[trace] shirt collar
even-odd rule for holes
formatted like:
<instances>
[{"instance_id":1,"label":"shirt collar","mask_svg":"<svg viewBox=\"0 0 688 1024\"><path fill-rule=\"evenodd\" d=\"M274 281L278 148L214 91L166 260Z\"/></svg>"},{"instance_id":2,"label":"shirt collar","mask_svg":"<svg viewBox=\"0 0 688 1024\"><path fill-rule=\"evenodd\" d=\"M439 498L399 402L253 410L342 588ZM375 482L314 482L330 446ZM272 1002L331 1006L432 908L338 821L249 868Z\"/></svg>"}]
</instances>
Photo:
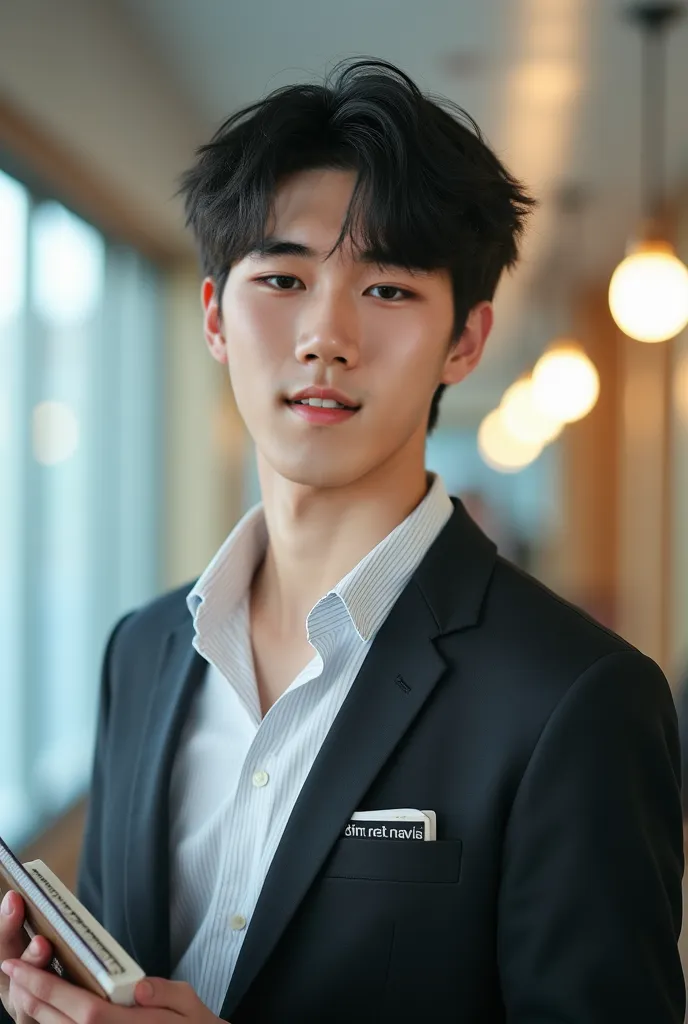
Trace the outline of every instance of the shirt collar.
<instances>
[{"instance_id":1,"label":"shirt collar","mask_svg":"<svg viewBox=\"0 0 688 1024\"><path fill-rule=\"evenodd\" d=\"M311 639L332 626L332 615L325 612L327 599L334 594L341 600L361 640L367 642L372 640L432 543L452 514L453 506L440 476L429 474L431 485L425 497L409 516L375 547L316 604L306 619L307 637ZM193 617L196 634L207 636L215 631L238 607L247 594L254 574L266 551L268 536L262 504L258 504L246 513L229 535L187 597L187 605Z\"/></svg>"},{"instance_id":2,"label":"shirt collar","mask_svg":"<svg viewBox=\"0 0 688 1024\"><path fill-rule=\"evenodd\" d=\"M431 545L452 514L453 506L440 476L430 475L431 485L425 497L409 516L404 520L358 563L333 589L343 602L362 641L371 641L383 623Z\"/></svg>"},{"instance_id":3,"label":"shirt collar","mask_svg":"<svg viewBox=\"0 0 688 1024\"><path fill-rule=\"evenodd\" d=\"M194 624L197 635L211 634L235 611L248 593L254 574L266 551L268 540L267 530L262 504L258 504L249 510L236 525L200 577L187 597L187 605L194 619Z\"/></svg>"}]
</instances>

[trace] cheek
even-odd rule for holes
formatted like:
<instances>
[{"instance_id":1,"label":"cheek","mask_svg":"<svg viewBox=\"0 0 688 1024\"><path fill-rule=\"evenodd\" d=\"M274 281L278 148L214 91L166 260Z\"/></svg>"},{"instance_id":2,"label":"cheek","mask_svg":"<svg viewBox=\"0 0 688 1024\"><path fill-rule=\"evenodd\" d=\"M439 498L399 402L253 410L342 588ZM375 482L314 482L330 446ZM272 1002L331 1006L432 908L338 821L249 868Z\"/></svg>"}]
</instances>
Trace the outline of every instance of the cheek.
<instances>
[{"instance_id":1,"label":"cheek","mask_svg":"<svg viewBox=\"0 0 688 1024\"><path fill-rule=\"evenodd\" d=\"M257 376L263 377L273 369L281 364L288 355L292 347L287 305L259 292L250 293L235 297L231 295L222 309L225 323L230 376L241 381L242 387L255 387Z\"/></svg>"},{"instance_id":2,"label":"cheek","mask_svg":"<svg viewBox=\"0 0 688 1024\"><path fill-rule=\"evenodd\" d=\"M401 393L405 393L407 400L417 399L419 404L424 404L426 393L433 393L443 369L449 345L448 341L450 328L440 329L425 317L400 319L397 324L388 325L384 338L378 335L375 343L381 372L386 375L394 386L389 389L391 398L395 398Z\"/></svg>"}]
</instances>

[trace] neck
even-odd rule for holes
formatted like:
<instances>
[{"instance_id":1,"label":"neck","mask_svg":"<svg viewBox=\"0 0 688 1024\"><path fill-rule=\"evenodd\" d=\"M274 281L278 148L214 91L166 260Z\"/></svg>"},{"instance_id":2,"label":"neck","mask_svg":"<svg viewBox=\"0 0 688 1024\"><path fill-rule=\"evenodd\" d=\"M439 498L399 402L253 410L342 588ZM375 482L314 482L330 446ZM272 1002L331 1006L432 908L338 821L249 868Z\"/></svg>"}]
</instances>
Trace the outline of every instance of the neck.
<instances>
[{"instance_id":1,"label":"neck","mask_svg":"<svg viewBox=\"0 0 688 1024\"><path fill-rule=\"evenodd\" d=\"M273 635L287 639L302 635L307 615L316 602L413 511L426 495L428 484L422 457L403 467L391 463L345 487L318 489L294 483L274 473L259 456L258 465L269 541L265 558L254 579L252 601L271 626Z\"/></svg>"}]
</instances>

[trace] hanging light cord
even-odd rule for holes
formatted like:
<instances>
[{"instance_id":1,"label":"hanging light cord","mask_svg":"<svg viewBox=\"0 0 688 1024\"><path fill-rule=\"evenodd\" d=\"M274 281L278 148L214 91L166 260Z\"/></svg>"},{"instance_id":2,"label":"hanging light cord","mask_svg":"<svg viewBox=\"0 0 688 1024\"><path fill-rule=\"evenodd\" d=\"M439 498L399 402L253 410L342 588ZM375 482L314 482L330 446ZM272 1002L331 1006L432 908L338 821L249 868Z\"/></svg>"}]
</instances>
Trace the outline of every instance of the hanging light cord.
<instances>
[{"instance_id":1,"label":"hanging light cord","mask_svg":"<svg viewBox=\"0 0 688 1024\"><path fill-rule=\"evenodd\" d=\"M666 108L667 104L666 39L668 26L685 13L685 2L645 3L630 6L627 15L640 26L643 36L642 85L641 180L643 214L650 219L662 217L664 203L666 143Z\"/></svg>"},{"instance_id":2,"label":"hanging light cord","mask_svg":"<svg viewBox=\"0 0 688 1024\"><path fill-rule=\"evenodd\" d=\"M585 188L577 182L569 182L561 188L556 198L561 228L559 240L558 267L554 262L558 280L558 287L552 289L553 300L558 303L557 314L565 326L566 333L575 336L576 320L576 291L580 285L581 271L584 265L584 227L582 213L588 197Z\"/></svg>"},{"instance_id":3,"label":"hanging light cord","mask_svg":"<svg viewBox=\"0 0 688 1024\"><path fill-rule=\"evenodd\" d=\"M664 22L648 20L643 37L642 132L642 190L644 214L649 218L656 218L662 214L665 167L666 123L666 38Z\"/></svg>"}]
</instances>

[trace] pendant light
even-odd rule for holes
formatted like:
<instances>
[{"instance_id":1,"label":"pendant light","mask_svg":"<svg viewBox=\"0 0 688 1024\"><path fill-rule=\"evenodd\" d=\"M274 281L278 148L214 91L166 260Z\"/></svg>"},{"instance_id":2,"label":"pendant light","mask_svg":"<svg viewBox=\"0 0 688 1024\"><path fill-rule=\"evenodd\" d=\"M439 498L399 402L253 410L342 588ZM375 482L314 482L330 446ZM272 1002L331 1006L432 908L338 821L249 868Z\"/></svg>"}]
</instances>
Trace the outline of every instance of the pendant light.
<instances>
[{"instance_id":1,"label":"pendant light","mask_svg":"<svg viewBox=\"0 0 688 1024\"><path fill-rule=\"evenodd\" d=\"M649 343L665 341L680 333L688 323L688 269L678 257L669 239L665 222L664 175L666 96L666 72L665 49L667 29L685 12L685 3L637 4L628 10L629 17L640 27L643 37L642 91L643 95L642 126L642 169L643 221L637 236L629 244L626 257L615 270L609 286L609 305L613 318L623 332L636 340Z\"/></svg>"},{"instance_id":2,"label":"pendant light","mask_svg":"<svg viewBox=\"0 0 688 1024\"><path fill-rule=\"evenodd\" d=\"M553 418L557 416L565 423L575 422L583 418L593 410L599 396L600 384L598 371L581 343L574 338L559 338L547 348L533 370L532 387L535 400L542 413Z\"/></svg>"},{"instance_id":3,"label":"pendant light","mask_svg":"<svg viewBox=\"0 0 688 1024\"><path fill-rule=\"evenodd\" d=\"M557 438L563 429L564 421L557 415L550 415L539 406L533 395L531 374L525 373L509 386L503 396L499 408L506 430L519 440L528 444L536 443L549 444Z\"/></svg>"},{"instance_id":4,"label":"pendant light","mask_svg":"<svg viewBox=\"0 0 688 1024\"><path fill-rule=\"evenodd\" d=\"M525 468L539 456L543 448L542 441L524 441L514 436L506 427L498 407L488 414L482 421L478 430L478 450L484 462L494 470L504 473L515 473Z\"/></svg>"},{"instance_id":5,"label":"pendant light","mask_svg":"<svg viewBox=\"0 0 688 1024\"><path fill-rule=\"evenodd\" d=\"M531 390L534 401L542 415L565 424L580 420L590 412L597 402L600 389L599 374L583 345L573 334L573 314L571 297L577 268L581 266L583 261L582 226L581 210L585 196L582 188L569 184L560 191L558 202L562 214L568 216L568 252L560 251L560 278L567 274L569 295L560 297L560 307L568 309L569 331L551 342L534 367L531 380Z\"/></svg>"}]
</instances>

